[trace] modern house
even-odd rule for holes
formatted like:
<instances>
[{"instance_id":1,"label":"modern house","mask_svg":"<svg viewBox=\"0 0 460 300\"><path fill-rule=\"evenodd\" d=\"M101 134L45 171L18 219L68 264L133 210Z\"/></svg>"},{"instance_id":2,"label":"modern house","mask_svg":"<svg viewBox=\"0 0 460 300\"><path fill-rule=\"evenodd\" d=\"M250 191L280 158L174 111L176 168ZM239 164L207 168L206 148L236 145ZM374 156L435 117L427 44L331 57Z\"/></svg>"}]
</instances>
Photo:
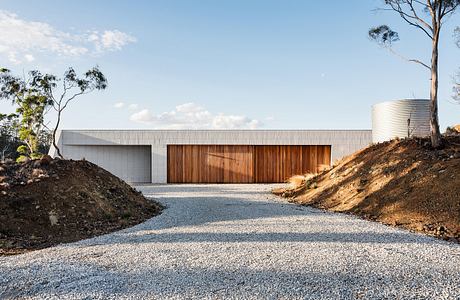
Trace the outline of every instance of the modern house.
<instances>
[{"instance_id":1,"label":"modern house","mask_svg":"<svg viewBox=\"0 0 460 300\"><path fill-rule=\"evenodd\" d=\"M324 168L330 166L332 162L367 146L371 143L382 142L397 137L426 136L430 133L429 116L429 101L424 99L404 99L384 102L374 105L372 109L372 130L63 130L59 132L58 145L64 157L70 159L85 159L95 163L128 182L137 183L264 183L283 182L292 175L318 172ZM56 156L55 149L51 148L50 155Z\"/></svg>"},{"instance_id":2,"label":"modern house","mask_svg":"<svg viewBox=\"0 0 460 300\"><path fill-rule=\"evenodd\" d=\"M292 175L318 171L331 165L333 161L369 145L372 140L372 130L63 130L59 132L58 145L64 157L70 159L85 159L95 163L128 182L137 183L261 183L282 182ZM55 157L55 151L52 147L50 154Z\"/></svg>"}]
</instances>

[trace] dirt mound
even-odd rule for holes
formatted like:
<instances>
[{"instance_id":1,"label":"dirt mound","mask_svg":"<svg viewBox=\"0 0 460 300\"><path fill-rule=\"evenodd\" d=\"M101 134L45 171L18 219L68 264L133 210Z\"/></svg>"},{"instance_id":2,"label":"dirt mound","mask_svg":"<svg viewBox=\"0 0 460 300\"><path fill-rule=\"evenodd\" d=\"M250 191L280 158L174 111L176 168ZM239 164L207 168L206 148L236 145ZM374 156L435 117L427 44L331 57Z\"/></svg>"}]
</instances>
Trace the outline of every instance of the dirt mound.
<instances>
[{"instance_id":1,"label":"dirt mound","mask_svg":"<svg viewBox=\"0 0 460 300\"><path fill-rule=\"evenodd\" d=\"M117 230L137 224L159 213L161 209L160 205L145 198L142 194L120 179L103 169L87 161L79 161L52 159L45 155L44 159L29 161L21 164L10 162L0 163L0 254L14 254L34 249L38 249L62 243L71 242Z\"/></svg>"},{"instance_id":2,"label":"dirt mound","mask_svg":"<svg viewBox=\"0 0 460 300\"><path fill-rule=\"evenodd\" d=\"M367 219L378 221L390 225L403 227L445 239L460 241L460 136L448 136L444 138L445 146L442 150L432 150L428 139L415 139L395 140L371 146L343 159L332 168L312 178L304 180L302 184L284 189L278 189L273 192L288 198L293 202L312 206L332 211L355 214Z\"/></svg>"},{"instance_id":3,"label":"dirt mound","mask_svg":"<svg viewBox=\"0 0 460 300\"><path fill-rule=\"evenodd\" d=\"M456 126L448 127L447 127L445 135L450 136L460 136L460 125L454 125Z\"/></svg>"}]
</instances>

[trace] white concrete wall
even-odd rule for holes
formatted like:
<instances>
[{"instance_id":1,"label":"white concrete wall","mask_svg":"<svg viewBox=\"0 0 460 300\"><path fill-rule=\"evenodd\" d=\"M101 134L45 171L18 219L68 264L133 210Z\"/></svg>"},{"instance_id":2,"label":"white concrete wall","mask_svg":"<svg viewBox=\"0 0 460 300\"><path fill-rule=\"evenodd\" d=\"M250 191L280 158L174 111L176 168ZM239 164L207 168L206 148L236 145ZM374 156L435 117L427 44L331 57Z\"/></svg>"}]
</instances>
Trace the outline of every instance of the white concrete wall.
<instances>
[{"instance_id":1,"label":"white concrete wall","mask_svg":"<svg viewBox=\"0 0 460 300\"><path fill-rule=\"evenodd\" d=\"M150 146L127 145L66 145L63 154L67 158L75 159L76 160L85 159L94 163L105 169L111 173L124 180L131 183L144 183L151 182L152 175L151 172L151 151Z\"/></svg>"},{"instance_id":2,"label":"white concrete wall","mask_svg":"<svg viewBox=\"0 0 460 300\"><path fill-rule=\"evenodd\" d=\"M167 145L178 144L197 144L248 145L331 145L331 157L333 161L367 146L372 142L372 130L63 130L60 134L59 145L61 145L61 151L65 158L69 147L79 145L151 145L151 177L153 183L165 183L167 178ZM49 154L54 154L53 148Z\"/></svg>"},{"instance_id":3,"label":"white concrete wall","mask_svg":"<svg viewBox=\"0 0 460 300\"><path fill-rule=\"evenodd\" d=\"M151 162L152 160L151 167L151 177L153 183L167 183L167 144L162 144L158 145L156 144L151 146L151 156L152 154Z\"/></svg>"}]
</instances>

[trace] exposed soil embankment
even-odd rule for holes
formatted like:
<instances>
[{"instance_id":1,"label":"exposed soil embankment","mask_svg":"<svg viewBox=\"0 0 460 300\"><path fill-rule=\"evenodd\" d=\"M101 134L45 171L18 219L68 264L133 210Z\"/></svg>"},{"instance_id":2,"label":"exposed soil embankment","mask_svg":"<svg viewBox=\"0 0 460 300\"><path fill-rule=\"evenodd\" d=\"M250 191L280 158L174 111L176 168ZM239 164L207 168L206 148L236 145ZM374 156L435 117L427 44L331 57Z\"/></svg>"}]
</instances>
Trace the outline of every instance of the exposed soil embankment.
<instances>
[{"instance_id":1,"label":"exposed soil embankment","mask_svg":"<svg viewBox=\"0 0 460 300\"><path fill-rule=\"evenodd\" d=\"M30 161L20 164L10 162L0 164L0 255L20 253L29 250L38 249L62 243L71 242L125 228L139 223L159 213L161 209L160 205L145 198L142 194L120 179L103 169L87 161L78 161L54 159L46 156L42 159Z\"/></svg>"},{"instance_id":2,"label":"exposed soil embankment","mask_svg":"<svg viewBox=\"0 0 460 300\"><path fill-rule=\"evenodd\" d=\"M341 160L332 168L314 177L305 177L301 181L297 175L293 180L298 182L289 188L277 189L272 192L288 198L293 202L337 212L350 213L372 220L421 232L454 241L460 241L460 136L448 136L444 138L444 149L432 150L428 139L415 139L395 140L371 146Z\"/></svg>"}]
</instances>

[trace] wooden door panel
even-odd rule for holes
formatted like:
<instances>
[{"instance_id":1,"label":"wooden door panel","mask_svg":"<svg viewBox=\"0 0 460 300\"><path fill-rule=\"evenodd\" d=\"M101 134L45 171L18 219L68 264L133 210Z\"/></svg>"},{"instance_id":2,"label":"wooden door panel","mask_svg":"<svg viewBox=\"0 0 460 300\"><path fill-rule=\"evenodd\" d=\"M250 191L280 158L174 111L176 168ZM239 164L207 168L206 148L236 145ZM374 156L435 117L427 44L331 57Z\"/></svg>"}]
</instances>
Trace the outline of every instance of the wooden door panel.
<instances>
[{"instance_id":1,"label":"wooden door panel","mask_svg":"<svg viewBox=\"0 0 460 300\"><path fill-rule=\"evenodd\" d=\"M331 146L265 145L261 146L241 145L168 145L167 153L168 157L168 182L175 183L249 183L253 182L262 183L282 182L295 174L316 173L329 166L331 161Z\"/></svg>"},{"instance_id":2,"label":"wooden door panel","mask_svg":"<svg viewBox=\"0 0 460 300\"><path fill-rule=\"evenodd\" d=\"M317 157L316 166L317 164L316 171L318 173L322 171L330 166L330 162L331 155L330 146L318 146Z\"/></svg>"},{"instance_id":3,"label":"wooden door panel","mask_svg":"<svg viewBox=\"0 0 460 300\"><path fill-rule=\"evenodd\" d=\"M299 146L295 145L275 146L264 146L254 146L254 154L255 158L254 163L254 182L261 183L267 183L284 182L290 177L294 175L310 173L316 173L330 165L331 146Z\"/></svg>"},{"instance_id":4,"label":"wooden door panel","mask_svg":"<svg viewBox=\"0 0 460 300\"><path fill-rule=\"evenodd\" d=\"M223 171L224 177L223 182L230 183L249 183L253 181L253 147L244 145L240 146L235 146L224 146L223 155Z\"/></svg>"},{"instance_id":5,"label":"wooden door panel","mask_svg":"<svg viewBox=\"0 0 460 300\"><path fill-rule=\"evenodd\" d=\"M253 153L253 146L215 145L168 145L168 182L175 183L248 183L253 182L253 166L254 162Z\"/></svg>"}]
</instances>

